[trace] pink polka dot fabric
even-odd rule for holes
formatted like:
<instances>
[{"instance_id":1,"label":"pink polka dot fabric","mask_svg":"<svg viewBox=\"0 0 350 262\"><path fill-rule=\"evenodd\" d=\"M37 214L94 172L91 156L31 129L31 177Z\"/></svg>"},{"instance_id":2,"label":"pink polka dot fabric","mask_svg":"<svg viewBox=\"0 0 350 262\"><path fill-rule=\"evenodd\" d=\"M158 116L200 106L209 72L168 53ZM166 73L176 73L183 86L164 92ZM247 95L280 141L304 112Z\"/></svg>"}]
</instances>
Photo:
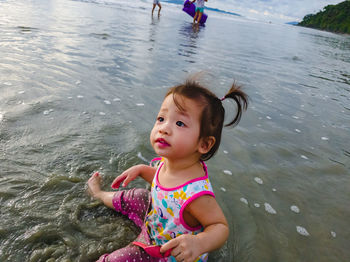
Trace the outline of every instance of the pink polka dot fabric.
<instances>
[{"instance_id":1,"label":"pink polka dot fabric","mask_svg":"<svg viewBox=\"0 0 350 262\"><path fill-rule=\"evenodd\" d=\"M147 214L149 210L151 202L150 192L148 190L139 188L134 188L134 189L116 192L113 198L113 204L116 211L121 213L125 215L137 225L141 230L141 232L137 238L136 241L144 243L147 245L153 245L147 231L144 221ZM142 248L134 245L131 242L129 245L123 248L117 250L109 254L104 254L99 258L98 262L120 262L157 261L162 262L168 260L165 258L156 258L152 257L145 252Z\"/></svg>"}]
</instances>

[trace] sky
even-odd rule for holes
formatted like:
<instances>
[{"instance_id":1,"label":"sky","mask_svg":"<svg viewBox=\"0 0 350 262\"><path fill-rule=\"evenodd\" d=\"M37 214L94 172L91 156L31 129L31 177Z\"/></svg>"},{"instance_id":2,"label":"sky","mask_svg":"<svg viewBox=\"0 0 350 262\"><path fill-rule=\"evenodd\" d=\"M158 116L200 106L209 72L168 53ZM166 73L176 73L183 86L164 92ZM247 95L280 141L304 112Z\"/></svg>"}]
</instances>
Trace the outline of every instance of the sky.
<instances>
[{"instance_id":1,"label":"sky","mask_svg":"<svg viewBox=\"0 0 350 262\"><path fill-rule=\"evenodd\" d=\"M282 23L295 21L298 22L302 20L305 15L312 13L316 13L321 10L326 6L330 4L337 4L345 0L274 0L207 0L206 6L236 13L248 18L268 22L282 22Z\"/></svg>"}]
</instances>

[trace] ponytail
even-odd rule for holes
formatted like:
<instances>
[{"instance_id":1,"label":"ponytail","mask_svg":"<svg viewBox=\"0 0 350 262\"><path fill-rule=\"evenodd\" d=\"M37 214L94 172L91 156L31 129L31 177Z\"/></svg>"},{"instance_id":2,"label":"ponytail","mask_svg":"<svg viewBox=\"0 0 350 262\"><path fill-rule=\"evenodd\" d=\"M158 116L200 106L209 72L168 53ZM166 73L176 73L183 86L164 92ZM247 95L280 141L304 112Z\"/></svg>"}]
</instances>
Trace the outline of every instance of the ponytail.
<instances>
[{"instance_id":1,"label":"ponytail","mask_svg":"<svg viewBox=\"0 0 350 262\"><path fill-rule=\"evenodd\" d=\"M221 99L220 100L222 101L228 98L232 99L236 102L237 108L237 112L233 120L229 123L225 125L225 127L232 126L232 127L236 126L239 122L241 118L243 111L247 110L248 104L248 96L241 90L241 86L237 86L234 82L232 86L226 95Z\"/></svg>"}]
</instances>

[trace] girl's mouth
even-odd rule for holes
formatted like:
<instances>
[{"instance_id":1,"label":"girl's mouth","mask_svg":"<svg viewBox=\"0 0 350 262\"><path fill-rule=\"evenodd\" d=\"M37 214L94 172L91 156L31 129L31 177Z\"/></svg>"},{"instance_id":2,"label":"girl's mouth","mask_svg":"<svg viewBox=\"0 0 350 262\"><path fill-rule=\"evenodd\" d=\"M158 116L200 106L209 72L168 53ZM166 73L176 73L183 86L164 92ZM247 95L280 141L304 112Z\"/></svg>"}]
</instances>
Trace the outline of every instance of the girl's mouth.
<instances>
[{"instance_id":1,"label":"girl's mouth","mask_svg":"<svg viewBox=\"0 0 350 262\"><path fill-rule=\"evenodd\" d=\"M166 141L166 140L162 138L157 138L159 139L155 139L157 140L155 141L158 145L162 147L167 147L171 145Z\"/></svg>"}]
</instances>

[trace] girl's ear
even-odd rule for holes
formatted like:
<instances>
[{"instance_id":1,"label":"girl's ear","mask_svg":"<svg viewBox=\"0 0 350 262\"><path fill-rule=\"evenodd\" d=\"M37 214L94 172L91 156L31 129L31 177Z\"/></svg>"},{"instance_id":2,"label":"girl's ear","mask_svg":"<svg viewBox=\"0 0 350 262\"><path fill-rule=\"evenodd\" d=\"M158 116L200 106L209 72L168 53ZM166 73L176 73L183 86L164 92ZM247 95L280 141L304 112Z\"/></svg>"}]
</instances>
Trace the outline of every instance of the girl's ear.
<instances>
[{"instance_id":1,"label":"girl's ear","mask_svg":"<svg viewBox=\"0 0 350 262\"><path fill-rule=\"evenodd\" d=\"M199 153L204 154L208 153L214 145L216 141L215 137L213 136L208 136L210 137L203 138L201 139L199 147Z\"/></svg>"}]
</instances>

